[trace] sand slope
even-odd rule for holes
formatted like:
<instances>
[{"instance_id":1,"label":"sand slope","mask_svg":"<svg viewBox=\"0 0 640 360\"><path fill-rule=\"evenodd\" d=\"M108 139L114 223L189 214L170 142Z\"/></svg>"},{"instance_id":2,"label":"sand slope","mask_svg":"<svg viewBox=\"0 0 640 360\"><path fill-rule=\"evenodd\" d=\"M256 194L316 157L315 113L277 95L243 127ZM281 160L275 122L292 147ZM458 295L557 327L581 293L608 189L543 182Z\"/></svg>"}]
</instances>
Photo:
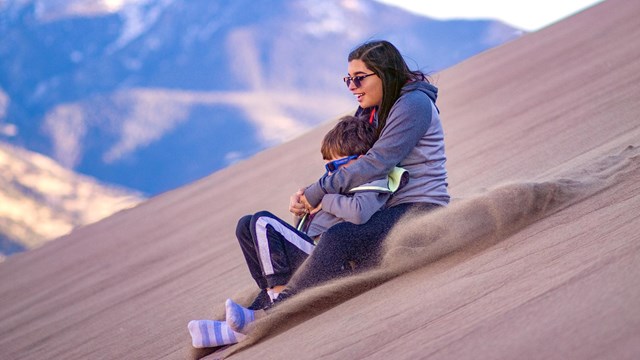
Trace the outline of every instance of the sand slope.
<instances>
[{"instance_id":1,"label":"sand slope","mask_svg":"<svg viewBox=\"0 0 640 360\"><path fill-rule=\"evenodd\" d=\"M572 18L481 55L434 76L441 91L440 105L447 138L451 191L456 200L449 208L425 218L414 218L391 236L384 269L315 289L279 309L271 319L288 318L285 322L260 322L254 345L236 353L231 358L411 358L471 359L518 358L634 359L640 352L640 250L640 84L639 2L610 0ZM226 296L245 293L252 285L233 235L236 220L242 213L265 208L285 217L289 193L320 175L319 141L331 122L303 136L185 187L154 198L93 225L87 226L32 252L12 257L0 266L0 353L8 359L122 359L180 359L193 357L186 325L189 319L216 317Z\"/></svg>"}]
</instances>

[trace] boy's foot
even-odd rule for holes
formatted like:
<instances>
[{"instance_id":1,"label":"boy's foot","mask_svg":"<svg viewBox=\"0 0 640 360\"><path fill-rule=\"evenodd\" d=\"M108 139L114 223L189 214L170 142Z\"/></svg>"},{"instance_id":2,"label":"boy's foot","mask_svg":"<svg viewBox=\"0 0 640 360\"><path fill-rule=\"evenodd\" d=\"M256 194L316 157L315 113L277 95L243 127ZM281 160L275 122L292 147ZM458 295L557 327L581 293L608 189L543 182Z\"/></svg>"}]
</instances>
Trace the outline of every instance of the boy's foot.
<instances>
[{"instance_id":1,"label":"boy's foot","mask_svg":"<svg viewBox=\"0 0 640 360\"><path fill-rule=\"evenodd\" d=\"M260 310L253 310L245 308L231 300L232 299L227 299L225 303L226 313L226 321L229 327L233 330L240 333L245 334L248 332L248 326L258 318L263 312Z\"/></svg>"},{"instance_id":2,"label":"boy's foot","mask_svg":"<svg viewBox=\"0 0 640 360\"><path fill-rule=\"evenodd\" d=\"M193 320L188 323L188 327L192 340L192 344L194 348L218 347L218 346L234 344L244 339L245 335L233 331L224 321L204 320Z\"/></svg>"},{"instance_id":3,"label":"boy's foot","mask_svg":"<svg viewBox=\"0 0 640 360\"><path fill-rule=\"evenodd\" d=\"M261 310L271 305L272 300L270 295L266 289L262 289L253 302L248 308L250 310Z\"/></svg>"},{"instance_id":4,"label":"boy's foot","mask_svg":"<svg viewBox=\"0 0 640 360\"><path fill-rule=\"evenodd\" d=\"M267 311L278 305L295 294L295 292L294 292L288 288L286 288L278 294L278 296L274 299L272 301L268 306L263 309L263 310Z\"/></svg>"}]
</instances>

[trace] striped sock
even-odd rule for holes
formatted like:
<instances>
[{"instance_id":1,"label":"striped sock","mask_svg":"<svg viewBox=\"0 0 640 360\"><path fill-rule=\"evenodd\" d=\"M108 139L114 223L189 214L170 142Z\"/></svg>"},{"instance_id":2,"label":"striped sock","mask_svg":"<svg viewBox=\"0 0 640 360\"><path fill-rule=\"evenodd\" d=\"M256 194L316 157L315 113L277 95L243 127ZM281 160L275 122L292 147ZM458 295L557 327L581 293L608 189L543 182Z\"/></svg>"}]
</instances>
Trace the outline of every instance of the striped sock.
<instances>
[{"instance_id":1,"label":"striped sock","mask_svg":"<svg viewBox=\"0 0 640 360\"><path fill-rule=\"evenodd\" d=\"M247 326L255 320L255 311L247 309L236 303L232 299L227 299L225 303L226 313L226 321L229 327L233 330L240 333L246 334Z\"/></svg>"},{"instance_id":2,"label":"striped sock","mask_svg":"<svg viewBox=\"0 0 640 360\"><path fill-rule=\"evenodd\" d=\"M198 348L215 347L225 345L234 344L244 339L245 335L234 332L224 321L204 320L193 320L188 323L188 329L191 335L193 348Z\"/></svg>"}]
</instances>

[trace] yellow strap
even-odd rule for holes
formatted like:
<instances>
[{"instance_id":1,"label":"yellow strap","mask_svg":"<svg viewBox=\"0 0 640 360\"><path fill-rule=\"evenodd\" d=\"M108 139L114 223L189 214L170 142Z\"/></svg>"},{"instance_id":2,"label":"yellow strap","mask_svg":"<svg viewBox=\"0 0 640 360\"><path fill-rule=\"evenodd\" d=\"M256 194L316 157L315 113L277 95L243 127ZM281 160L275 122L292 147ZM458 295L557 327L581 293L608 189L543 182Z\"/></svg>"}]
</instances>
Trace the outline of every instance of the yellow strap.
<instances>
[{"instance_id":1,"label":"yellow strap","mask_svg":"<svg viewBox=\"0 0 640 360\"><path fill-rule=\"evenodd\" d=\"M390 192L394 193L400 186L403 175L407 170L399 167L395 167L388 176L388 188L378 186L368 185L364 185L356 187L350 190L350 192L363 191L373 191Z\"/></svg>"}]
</instances>

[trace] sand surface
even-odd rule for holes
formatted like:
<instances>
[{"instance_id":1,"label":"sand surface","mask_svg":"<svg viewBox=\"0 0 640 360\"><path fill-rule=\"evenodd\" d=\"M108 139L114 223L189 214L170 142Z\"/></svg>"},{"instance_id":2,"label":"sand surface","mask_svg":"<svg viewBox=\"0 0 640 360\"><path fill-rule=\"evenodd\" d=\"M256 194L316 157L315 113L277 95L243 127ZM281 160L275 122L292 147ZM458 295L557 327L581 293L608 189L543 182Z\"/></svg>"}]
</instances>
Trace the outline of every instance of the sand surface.
<instances>
[{"instance_id":1,"label":"sand surface","mask_svg":"<svg viewBox=\"0 0 640 360\"><path fill-rule=\"evenodd\" d=\"M640 352L640 81L640 1L610 0L557 24L480 55L434 76L441 96L438 102L445 127L451 193L455 199L450 207L422 218L412 217L390 236L382 269L313 289L279 308L266 320L261 322L243 347L232 347L223 353L237 359L417 359L637 359ZM321 175L320 141L332 121L293 141L266 151L188 186L158 196L140 205L78 230L41 248L9 258L0 267L0 358L12 359L186 359L207 354L192 350L186 326L189 320L217 317L226 297L246 295L253 285L233 235L236 221L243 214L265 208L286 218L289 194Z\"/></svg>"}]
</instances>

